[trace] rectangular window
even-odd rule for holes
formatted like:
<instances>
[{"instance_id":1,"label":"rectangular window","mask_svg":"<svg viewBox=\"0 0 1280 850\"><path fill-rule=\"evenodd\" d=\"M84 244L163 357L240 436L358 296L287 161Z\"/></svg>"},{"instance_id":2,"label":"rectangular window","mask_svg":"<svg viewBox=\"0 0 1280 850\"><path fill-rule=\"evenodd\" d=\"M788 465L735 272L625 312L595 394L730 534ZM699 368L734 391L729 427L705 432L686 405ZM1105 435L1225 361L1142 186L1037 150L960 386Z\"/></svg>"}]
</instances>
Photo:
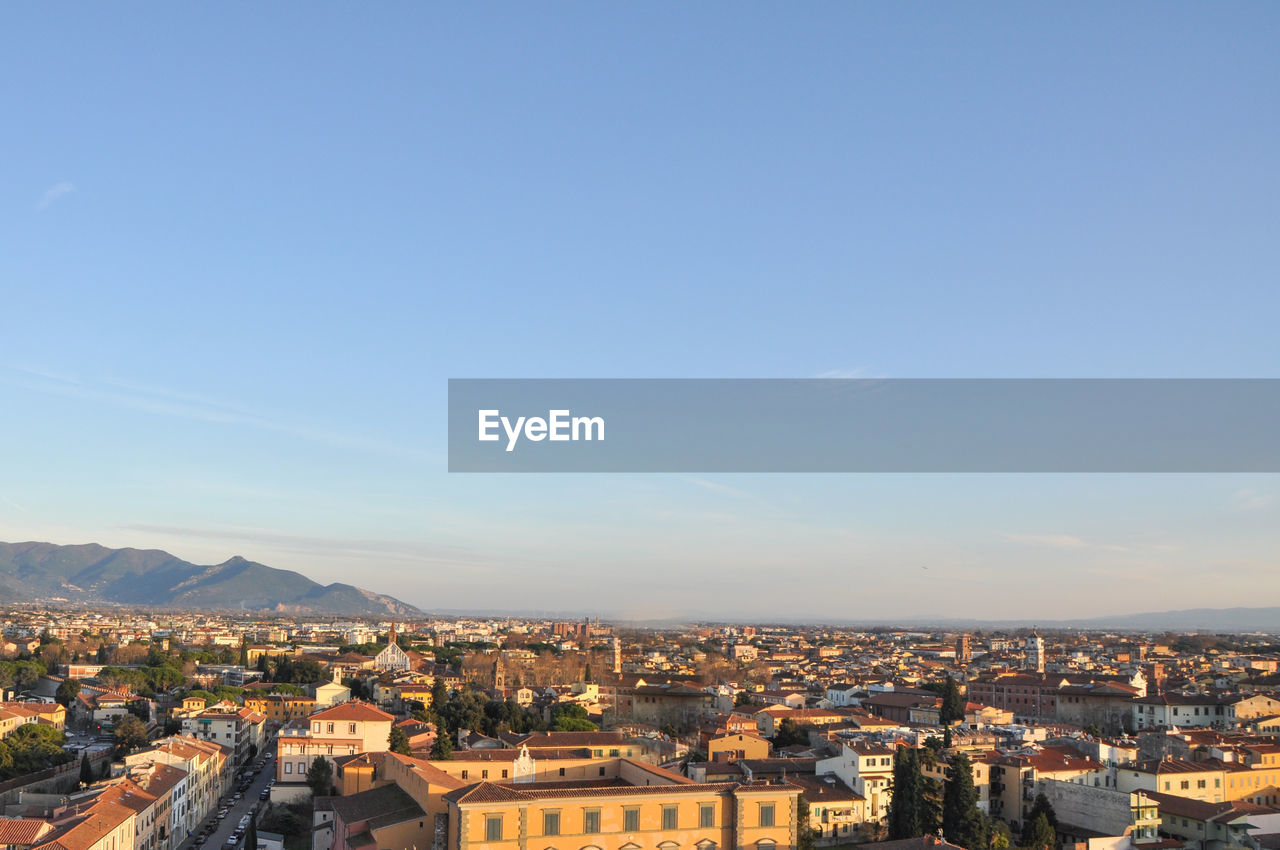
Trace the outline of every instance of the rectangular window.
<instances>
[{"instance_id":1,"label":"rectangular window","mask_svg":"<svg viewBox=\"0 0 1280 850\"><path fill-rule=\"evenodd\" d=\"M482 770L482 779L488 779L488 775L489 771L486 769L487 770Z\"/></svg>"},{"instance_id":2,"label":"rectangular window","mask_svg":"<svg viewBox=\"0 0 1280 850\"><path fill-rule=\"evenodd\" d=\"M564 775L565 777L565 768L561 767L560 769L559 767L559 776L563 777Z\"/></svg>"},{"instance_id":3,"label":"rectangular window","mask_svg":"<svg viewBox=\"0 0 1280 850\"><path fill-rule=\"evenodd\" d=\"M699 826L702 828L711 828L715 826L715 806L712 804L701 804L699 814Z\"/></svg>"},{"instance_id":4,"label":"rectangular window","mask_svg":"<svg viewBox=\"0 0 1280 850\"><path fill-rule=\"evenodd\" d=\"M667 805L662 807L662 828L665 830L673 830L677 829L677 807L673 805Z\"/></svg>"},{"instance_id":5,"label":"rectangular window","mask_svg":"<svg viewBox=\"0 0 1280 850\"><path fill-rule=\"evenodd\" d=\"M486 815L485 822L486 841L503 841L503 819L501 815Z\"/></svg>"},{"instance_id":6,"label":"rectangular window","mask_svg":"<svg viewBox=\"0 0 1280 850\"><path fill-rule=\"evenodd\" d=\"M543 813L543 836L555 836L560 834L560 815L558 811L554 812L549 811Z\"/></svg>"},{"instance_id":7,"label":"rectangular window","mask_svg":"<svg viewBox=\"0 0 1280 850\"><path fill-rule=\"evenodd\" d=\"M462 770L461 774L461 778L465 780L468 779L468 770Z\"/></svg>"},{"instance_id":8,"label":"rectangular window","mask_svg":"<svg viewBox=\"0 0 1280 850\"><path fill-rule=\"evenodd\" d=\"M633 832L639 830L639 808L628 808L624 810L624 831Z\"/></svg>"},{"instance_id":9,"label":"rectangular window","mask_svg":"<svg viewBox=\"0 0 1280 850\"><path fill-rule=\"evenodd\" d=\"M326 728L326 733L331 735L334 731L334 723L327 723Z\"/></svg>"},{"instance_id":10,"label":"rectangular window","mask_svg":"<svg viewBox=\"0 0 1280 850\"><path fill-rule=\"evenodd\" d=\"M292 762L286 762L285 767L285 774L292 774Z\"/></svg>"},{"instance_id":11,"label":"rectangular window","mask_svg":"<svg viewBox=\"0 0 1280 850\"><path fill-rule=\"evenodd\" d=\"M351 736L356 734L356 723L350 723L348 732Z\"/></svg>"},{"instance_id":12,"label":"rectangular window","mask_svg":"<svg viewBox=\"0 0 1280 850\"><path fill-rule=\"evenodd\" d=\"M761 803L759 806L759 825L762 827L770 827L774 826L774 804L770 803Z\"/></svg>"},{"instance_id":13,"label":"rectangular window","mask_svg":"<svg viewBox=\"0 0 1280 850\"><path fill-rule=\"evenodd\" d=\"M600 832L600 811L597 809L589 809L584 812L584 826L583 830L584 834L595 834Z\"/></svg>"}]
</instances>

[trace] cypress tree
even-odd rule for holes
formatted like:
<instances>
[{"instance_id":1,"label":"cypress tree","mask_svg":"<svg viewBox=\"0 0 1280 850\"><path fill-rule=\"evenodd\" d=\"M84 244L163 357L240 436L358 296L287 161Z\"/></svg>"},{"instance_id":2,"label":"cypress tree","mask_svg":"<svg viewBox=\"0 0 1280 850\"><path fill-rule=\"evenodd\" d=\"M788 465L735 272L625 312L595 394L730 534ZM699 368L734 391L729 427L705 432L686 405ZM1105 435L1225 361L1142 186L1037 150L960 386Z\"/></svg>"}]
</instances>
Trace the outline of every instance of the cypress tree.
<instances>
[{"instance_id":1,"label":"cypress tree","mask_svg":"<svg viewBox=\"0 0 1280 850\"><path fill-rule=\"evenodd\" d=\"M972 850L987 847L987 819L977 807L979 795L973 781L972 764L967 754L959 753L953 756L947 771L947 779L943 797L942 816L942 826L945 839L950 843Z\"/></svg>"},{"instance_id":2,"label":"cypress tree","mask_svg":"<svg viewBox=\"0 0 1280 850\"><path fill-rule=\"evenodd\" d=\"M944 725L948 725L955 721L963 720L965 713L965 702L960 693L956 682L948 675L945 682L940 711L940 722Z\"/></svg>"},{"instance_id":3,"label":"cypress tree","mask_svg":"<svg viewBox=\"0 0 1280 850\"><path fill-rule=\"evenodd\" d=\"M923 779L920 769L919 757L915 750L899 745L895 753L894 760L892 795L889 805L887 817L888 840L899 840L920 837L924 831L921 813L921 802Z\"/></svg>"},{"instance_id":4,"label":"cypress tree","mask_svg":"<svg viewBox=\"0 0 1280 850\"><path fill-rule=\"evenodd\" d=\"M79 768L79 782L83 785L87 786L93 783L94 779L94 773L87 752L82 755L82 757Z\"/></svg>"},{"instance_id":5,"label":"cypress tree","mask_svg":"<svg viewBox=\"0 0 1280 850\"><path fill-rule=\"evenodd\" d=\"M1035 850L1053 850L1057 845L1056 831L1050 823L1046 813L1041 810L1033 819L1029 819L1024 828L1024 835L1023 846Z\"/></svg>"},{"instance_id":6,"label":"cypress tree","mask_svg":"<svg viewBox=\"0 0 1280 850\"><path fill-rule=\"evenodd\" d=\"M1050 802L1044 793L1037 793L1032 807L1024 821L1023 829L1020 838L1020 846L1029 847L1039 846L1035 843L1039 837L1036 832L1036 820L1043 814L1050 832L1055 833L1058 824L1055 812Z\"/></svg>"}]
</instances>

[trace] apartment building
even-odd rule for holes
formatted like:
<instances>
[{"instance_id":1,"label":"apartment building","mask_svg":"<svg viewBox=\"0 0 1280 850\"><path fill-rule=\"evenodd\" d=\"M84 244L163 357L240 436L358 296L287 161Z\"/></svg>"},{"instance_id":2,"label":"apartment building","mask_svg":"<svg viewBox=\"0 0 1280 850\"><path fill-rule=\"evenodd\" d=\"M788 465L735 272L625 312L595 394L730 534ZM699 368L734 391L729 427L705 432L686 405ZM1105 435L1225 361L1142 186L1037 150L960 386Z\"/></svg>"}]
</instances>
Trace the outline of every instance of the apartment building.
<instances>
[{"instance_id":1,"label":"apartment building","mask_svg":"<svg viewBox=\"0 0 1280 850\"><path fill-rule=\"evenodd\" d=\"M245 707L265 717L267 721L276 725L283 725L294 720L307 717L317 709L316 699L309 696L278 694L266 694L262 695L246 695L244 699Z\"/></svg>"},{"instance_id":2,"label":"apartment building","mask_svg":"<svg viewBox=\"0 0 1280 850\"><path fill-rule=\"evenodd\" d=\"M894 749L884 745L863 741L842 743L841 755L818 761L815 768L816 775L831 774L853 790L865 800L865 816L868 821L881 821L886 817L891 796Z\"/></svg>"},{"instance_id":3,"label":"apartment building","mask_svg":"<svg viewBox=\"0 0 1280 850\"><path fill-rule=\"evenodd\" d=\"M178 814L171 826L170 833L176 831L180 837L194 829L215 810L220 799L232 786L232 749L215 742L188 736L175 736L153 742L152 746L125 757L126 773L141 766L168 765L184 771L186 775L183 797L185 804L177 809Z\"/></svg>"},{"instance_id":4,"label":"apartment building","mask_svg":"<svg viewBox=\"0 0 1280 850\"><path fill-rule=\"evenodd\" d=\"M311 791L306 784L306 774L316 756L324 757L336 768L335 757L384 752L388 749L390 732L395 717L367 703L351 701L319 711L302 720L295 720L281 730L277 738L276 783L272 790L272 802L292 800L306 796Z\"/></svg>"},{"instance_id":5,"label":"apartment building","mask_svg":"<svg viewBox=\"0 0 1280 850\"><path fill-rule=\"evenodd\" d=\"M248 707L240 707L229 704L220 704L182 718L182 732L200 739L212 741L228 747L233 751L233 763L237 765L244 764L251 758L251 754L260 751L264 741L266 716Z\"/></svg>"}]
</instances>

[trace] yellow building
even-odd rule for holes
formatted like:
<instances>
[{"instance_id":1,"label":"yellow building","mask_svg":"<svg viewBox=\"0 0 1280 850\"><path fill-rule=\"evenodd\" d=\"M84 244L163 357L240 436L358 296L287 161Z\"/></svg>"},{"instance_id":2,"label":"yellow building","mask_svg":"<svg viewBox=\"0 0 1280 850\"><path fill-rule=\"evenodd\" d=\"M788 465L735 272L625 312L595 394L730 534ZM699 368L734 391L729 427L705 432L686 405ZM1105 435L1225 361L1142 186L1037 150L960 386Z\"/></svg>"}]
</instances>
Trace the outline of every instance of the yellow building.
<instances>
[{"instance_id":1,"label":"yellow building","mask_svg":"<svg viewBox=\"0 0 1280 850\"><path fill-rule=\"evenodd\" d=\"M1280 746L1257 744L1245 748L1250 764L1225 764L1223 772L1226 801L1238 801L1242 800L1261 805L1276 806L1280 803Z\"/></svg>"},{"instance_id":2,"label":"yellow building","mask_svg":"<svg viewBox=\"0 0 1280 850\"><path fill-rule=\"evenodd\" d=\"M711 850L749 846L761 850L791 850L796 844L799 788L793 784L768 782L699 784L670 771L622 758L590 761L594 778L582 779L568 769L561 779L557 759L533 760L526 749L515 762L506 762L502 769L514 778L507 781L465 781L439 768L449 762L430 762L387 752L371 758L367 767L359 757L343 767L352 771L350 786L365 789L354 795L318 801L317 845L337 850L355 850L366 847L429 847L442 837L453 850L550 848L616 850L693 848Z\"/></svg>"},{"instance_id":3,"label":"yellow building","mask_svg":"<svg viewBox=\"0 0 1280 850\"><path fill-rule=\"evenodd\" d=\"M708 743L708 761L726 760L759 759L769 758L770 746L768 741L758 736L747 733L734 733L711 739Z\"/></svg>"},{"instance_id":4,"label":"yellow building","mask_svg":"<svg viewBox=\"0 0 1280 850\"><path fill-rule=\"evenodd\" d=\"M799 787L790 784L758 783L699 784L657 768L620 759L611 771L617 775L594 783L481 783L444 794L448 809L449 843L458 850L539 847L593 847L602 850L637 850L641 848L717 850L724 847L789 848L796 846Z\"/></svg>"},{"instance_id":5,"label":"yellow building","mask_svg":"<svg viewBox=\"0 0 1280 850\"><path fill-rule=\"evenodd\" d=\"M1237 768L1248 774L1248 768L1235 765L1229 766L1218 760L1194 762L1177 759L1159 760L1146 760L1120 766L1116 772L1117 786L1121 791L1147 790L1207 802L1221 802L1228 799L1227 794L1232 785L1227 776L1227 767ZM1236 799L1243 797L1245 793L1238 793ZM1243 791L1244 785L1242 781L1239 789Z\"/></svg>"},{"instance_id":6,"label":"yellow building","mask_svg":"<svg viewBox=\"0 0 1280 850\"><path fill-rule=\"evenodd\" d=\"M58 703L26 702L5 702L0 704L0 709L15 714L23 718L23 722L32 722L51 726L60 731L65 730L66 714L66 709Z\"/></svg>"},{"instance_id":7,"label":"yellow building","mask_svg":"<svg viewBox=\"0 0 1280 850\"><path fill-rule=\"evenodd\" d=\"M313 697L282 694L264 694L266 695L245 696L244 703L246 707L265 716L269 722L283 724L296 719L306 717L316 709L316 703Z\"/></svg>"}]
</instances>

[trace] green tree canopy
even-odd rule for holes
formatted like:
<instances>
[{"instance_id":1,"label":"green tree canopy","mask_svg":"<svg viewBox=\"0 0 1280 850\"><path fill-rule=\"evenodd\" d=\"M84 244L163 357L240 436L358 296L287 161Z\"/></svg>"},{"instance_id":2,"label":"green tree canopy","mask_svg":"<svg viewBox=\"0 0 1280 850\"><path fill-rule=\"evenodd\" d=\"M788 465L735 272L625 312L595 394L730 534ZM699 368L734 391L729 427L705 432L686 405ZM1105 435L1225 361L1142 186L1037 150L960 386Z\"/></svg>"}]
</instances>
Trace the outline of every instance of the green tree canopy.
<instances>
[{"instance_id":1,"label":"green tree canopy","mask_svg":"<svg viewBox=\"0 0 1280 850\"><path fill-rule=\"evenodd\" d=\"M887 818L888 840L899 840L921 837L925 831L922 815L922 801L924 778L921 772L919 754L916 750L903 746L898 746L894 755L892 789Z\"/></svg>"},{"instance_id":2,"label":"green tree canopy","mask_svg":"<svg viewBox=\"0 0 1280 850\"><path fill-rule=\"evenodd\" d=\"M1039 816L1043 815L1051 833L1055 833L1058 825L1056 813L1047 797L1044 793L1038 793L1033 801L1033 805L1024 821L1023 829L1020 838L1020 846L1027 847L1038 847L1037 840L1044 836L1035 832L1035 823Z\"/></svg>"},{"instance_id":3,"label":"green tree canopy","mask_svg":"<svg viewBox=\"0 0 1280 850\"><path fill-rule=\"evenodd\" d=\"M948 675L944 683L940 713L940 722L945 725L964 719L966 704L955 681Z\"/></svg>"},{"instance_id":4,"label":"green tree canopy","mask_svg":"<svg viewBox=\"0 0 1280 850\"><path fill-rule=\"evenodd\" d=\"M65 708L69 707L71 703L77 698L81 690L81 685L78 679L70 678L66 678L59 684L55 694L56 701Z\"/></svg>"},{"instance_id":5,"label":"green tree canopy","mask_svg":"<svg viewBox=\"0 0 1280 850\"><path fill-rule=\"evenodd\" d=\"M410 745L407 734L404 729L398 726L393 726L390 732L388 745L390 751L396 753L404 755L410 755L412 751Z\"/></svg>"},{"instance_id":6,"label":"green tree canopy","mask_svg":"<svg viewBox=\"0 0 1280 850\"><path fill-rule=\"evenodd\" d=\"M985 816L977 807L979 794L974 783L972 762L965 753L957 753L952 758L948 768L942 807L942 829L947 841L965 848L985 848L987 843L987 825Z\"/></svg>"},{"instance_id":7,"label":"green tree canopy","mask_svg":"<svg viewBox=\"0 0 1280 850\"><path fill-rule=\"evenodd\" d=\"M430 758L437 760L451 760L453 757L453 745L450 735L442 728L437 730L437 735L430 752Z\"/></svg>"},{"instance_id":8,"label":"green tree canopy","mask_svg":"<svg viewBox=\"0 0 1280 850\"><path fill-rule=\"evenodd\" d=\"M581 706L573 703L565 703L557 706L553 711L549 731L598 731L598 726L589 720L587 710Z\"/></svg>"},{"instance_id":9,"label":"green tree canopy","mask_svg":"<svg viewBox=\"0 0 1280 850\"><path fill-rule=\"evenodd\" d=\"M306 773L306 783L311 789L314 796L331 796L333 788L333 767L323 756L316 755Z\"/></svg>"},{"instance_id":10,"label":"green tree canopy","mask_svg":"<svg viewBox=\"0 0 1280 850\"><path fill-rule=\"evenodd\" d=\"M1053 850L1057 845L1056 829L1051 825L1045 812L1041 811L1028 820L1024 828L1024 837L1021 846L1033 850Z\"/></svg>"},{"instance_id":11,"label":"green tree canopy","mask_svg":"<svg viewBox=\"0 0 1280 850\"><path fill-rule=\"evenodd\" d=\"M114 734L120 754L127 754L148 744L149 740L146 725L136 716L129 714L117 719Z\"/></svg>"}]
</instances>

